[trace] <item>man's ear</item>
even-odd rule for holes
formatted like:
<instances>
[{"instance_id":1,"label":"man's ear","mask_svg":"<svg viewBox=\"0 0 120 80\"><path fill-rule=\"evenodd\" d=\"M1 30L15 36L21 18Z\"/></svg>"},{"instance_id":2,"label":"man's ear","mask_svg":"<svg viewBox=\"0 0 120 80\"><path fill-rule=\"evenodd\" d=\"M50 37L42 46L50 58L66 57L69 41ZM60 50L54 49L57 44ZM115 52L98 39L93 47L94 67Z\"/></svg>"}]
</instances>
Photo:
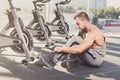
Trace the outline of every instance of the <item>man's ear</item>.
<instances>
[{"instance_id":1,"label":"man's ear","mask_svg":"<svg viewBox=\"0 0 120 80\"><path fill-rule=\"evenodd\" d=\"M85 21L84 19L83 21L86 26L87 22L86 19Z\"/></svg>"},{"instance_id":2,"label":"man's ear","mask_svg":"<svg viewBox=\"0 0 120 80\"><path fill-rule=\"evenodd\" d=\"M84 18L84 22L86 25L88 21L85 19Z\"/></svg>"}]
</instances>

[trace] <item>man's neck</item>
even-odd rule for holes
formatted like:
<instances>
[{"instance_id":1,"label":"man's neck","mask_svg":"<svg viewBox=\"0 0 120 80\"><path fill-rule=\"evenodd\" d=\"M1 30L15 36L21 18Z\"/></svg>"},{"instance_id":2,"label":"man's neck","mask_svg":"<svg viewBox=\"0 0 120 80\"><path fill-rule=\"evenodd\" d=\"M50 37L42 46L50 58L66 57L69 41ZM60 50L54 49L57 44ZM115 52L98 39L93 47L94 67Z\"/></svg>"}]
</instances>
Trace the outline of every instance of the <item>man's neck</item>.
<instances>
[{"instance_id":1,"label":"man's neck","mask_svg":"<svg viewBox=\"0 0 120 80\"><path fill-rule=\"evenodd\" d=\"M92 25L93 24L89 23L86 25L86 30L85 28L86 32L87 32L91 31Z\"/></svg>"}]
</instances>

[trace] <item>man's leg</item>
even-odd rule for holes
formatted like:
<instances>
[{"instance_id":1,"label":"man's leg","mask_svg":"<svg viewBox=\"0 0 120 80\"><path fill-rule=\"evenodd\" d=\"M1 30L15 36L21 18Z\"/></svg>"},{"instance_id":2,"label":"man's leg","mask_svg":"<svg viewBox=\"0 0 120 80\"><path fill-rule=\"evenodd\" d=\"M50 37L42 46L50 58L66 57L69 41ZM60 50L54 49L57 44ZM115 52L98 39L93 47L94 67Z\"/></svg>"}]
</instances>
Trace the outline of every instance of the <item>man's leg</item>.
<instances>
[{"instance_id":1,"label":"man's leg","mask_svg":"<svg viewBox=\"0 0 120 80\"><path fill-rule=\"evenodd\" d=\"M85 63L85 65L92 67L97 67L101 66L101 65L103 62L103 56L100 55L95 51L91 48L89 50L79 55L80 59Z\"/></svg>"},{"instance_id":2,"label":"man's leg","mask_svg":"<svg viewBox=\"0 0 120 80\"><path fill-rule=\"evenodd\" d=\"M84 40L80 37L80 36L74 36L63 46L68 47L72 46L73 43L79 43L77 44L82 43L80 42Z\"/></svg>"},{"instance_id":3,"label":"man's leg","mask_svg":"<svg viewBox=\"0 0 120 80\"><path fill-rule=\"evenodd\" d=\"M74 36L63 46L68 47L75 45L78 45L83 39L81 37L77 36ZM67 53L62 52L60 53L57 54L57 52L54 56L54 62L57 63L59 61L63 61L70 55L72 55Z\"/></svg>"},{"instance_id":4,"label":"man's leg","mask_svg":"<svg viewBox=\"0 0 120 80\"><path fill-rule=\"evenodd\" d=\"M78 56L79 55L76 55L68 53L60 52L62 53L58 53L57 55L57 52L54 56L54 62L57 63L58 61L62 61L61 67L62 66L69 69L74 67L78 65L79 65L79 60L80 60ZM79 45L80 43L83 39L81 37L77 36L74 36L63 46L68 47L76 45Z\"/></svg>"},{"instance_id":5,"label":"man's leg","mask_svg":"<svg viewBox=\"0 0 120 80\"><path fill-rule=\"evenodd\" d=\"M96 51L93 50L95 49L90 48L89 50L84 53L78 55L77 56L81 55L80 56L80 60L81 58L82 60L86 65L96 67L100 66L103 62L103 56L99 55ZM82 40L83 42L83 39L82 38L78 36L75 36L71 38L65 45L66 46L73 46L74 44L75 43L76 43L80 44ZM70 54L69 53L69 55L70 55ZM72 44L73 44L73 45L72 45Z\"/></svg>"},{"instance_id":6,"label":"man's leg","mask_svg":"<svg viewBox=\"0 0 120 80\"><path fill-rule=\"evenodd\" d=\"M64 58L66 58L70 55L66 53L57 53L59 54L55 53L42 53L41 51L40 56L41 57L43 64L44 62L46 66L47 65L50 69L51 68L56 64L53 64L59 62L57 61L62 61L66 59ZM82 40L83 39L78 36L74 36L63 46L70 46L75 45L72 43L78 44L82 41Z\"/></svg>"}]
</instances>

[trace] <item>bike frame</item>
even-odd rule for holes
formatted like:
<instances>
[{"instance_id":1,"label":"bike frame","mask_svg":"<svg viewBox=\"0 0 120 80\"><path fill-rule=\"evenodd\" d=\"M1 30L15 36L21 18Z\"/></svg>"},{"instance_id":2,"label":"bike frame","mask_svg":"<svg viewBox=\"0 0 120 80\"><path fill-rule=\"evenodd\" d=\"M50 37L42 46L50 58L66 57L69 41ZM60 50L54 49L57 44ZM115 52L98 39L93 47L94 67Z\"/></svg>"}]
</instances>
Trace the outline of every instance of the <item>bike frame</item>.
<instances>
[{"instance_id":1,"label":"bike frame","mask_svg":"<svg viewBox=\"0 0 120 80\"><path fill-rule=\"evenodd\" d=\"M27 25L27 29L28 29L32 32L33 36L39 35L40 31L38 30L34 30L36 29L30 28L36 23L38 23L40 26L42 30L43 32L44 30L44 34L47 45L45 46L48 46L52 44L51 41L51 40L47 35L47 31L46 33L45 27L44 20L43 22L42 16L40 12L40 9L39 10L37 6L39 6L41 8L41 7L45 5L41 4L39 4L37 5L37 1L33 1L33 3L35 8L36 9L32 10L33 16L34 17L31 22ZM41 10L42 10L43 9L41 9Z\"/></svg>"},{"instance_id":2,"label":"bike frame","mask_svg":"<svg viewBox=\"0 0 120 80\"><path fill-rule=\"evenodd\" d=\"M66 38L69 39L70 37L70 35L65 26L66 26L65 22L64 17L61 12L58 6L61 4L59 3L54 4L56 5L56 10L55 11L56 17L48 24L53 32L56 31L61 30L59 28L60 26L54 23L57 21L60 21L62 25L61 26L62 29L62 26L65 33Z\"/></svg>"}]
</instances>

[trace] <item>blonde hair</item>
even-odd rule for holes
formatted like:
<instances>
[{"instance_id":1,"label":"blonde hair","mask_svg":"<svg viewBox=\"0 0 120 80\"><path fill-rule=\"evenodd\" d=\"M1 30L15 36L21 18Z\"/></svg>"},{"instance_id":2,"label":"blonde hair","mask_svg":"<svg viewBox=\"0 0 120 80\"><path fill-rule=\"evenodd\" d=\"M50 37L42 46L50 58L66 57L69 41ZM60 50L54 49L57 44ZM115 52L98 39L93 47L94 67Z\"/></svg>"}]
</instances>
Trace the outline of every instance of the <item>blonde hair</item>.
<instances>
[{"instance_id":1,"label":"blonde hair","mask_svg":"<svg viewBox=\"0 0 120 80\"><path fill-rule=\"evenodd\" d=\"M73 19L80 18L83 20L84 19L88 19L86 20L90 21L88 14L85 12L81 12L77 14L73 17Z\"/></svg>"}]
</instances>

